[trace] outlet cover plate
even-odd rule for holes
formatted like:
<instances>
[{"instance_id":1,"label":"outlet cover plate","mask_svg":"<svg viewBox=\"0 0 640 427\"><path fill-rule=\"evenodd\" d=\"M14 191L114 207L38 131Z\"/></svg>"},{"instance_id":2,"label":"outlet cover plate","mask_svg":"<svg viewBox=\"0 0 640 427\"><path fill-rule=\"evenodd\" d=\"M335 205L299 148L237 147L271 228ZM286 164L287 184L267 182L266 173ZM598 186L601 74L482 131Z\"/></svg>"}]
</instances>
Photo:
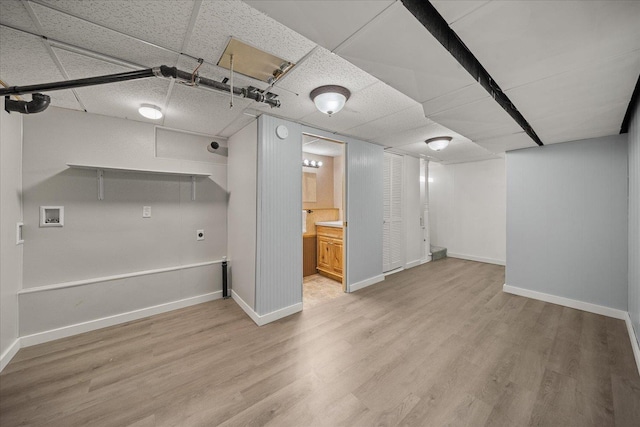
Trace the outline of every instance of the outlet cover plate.
<instances>
[{"instance_id":1,"label":"outlet cover plate","mask_svg":"<svg viewBox=\"0 0 640 427\"><path fill-rule=\"evenodd\" d=\"M205 237L204 230L202 229L196 231L196 237L198 241L200 241L205 240Z\"/></svg>"}]
</instances>

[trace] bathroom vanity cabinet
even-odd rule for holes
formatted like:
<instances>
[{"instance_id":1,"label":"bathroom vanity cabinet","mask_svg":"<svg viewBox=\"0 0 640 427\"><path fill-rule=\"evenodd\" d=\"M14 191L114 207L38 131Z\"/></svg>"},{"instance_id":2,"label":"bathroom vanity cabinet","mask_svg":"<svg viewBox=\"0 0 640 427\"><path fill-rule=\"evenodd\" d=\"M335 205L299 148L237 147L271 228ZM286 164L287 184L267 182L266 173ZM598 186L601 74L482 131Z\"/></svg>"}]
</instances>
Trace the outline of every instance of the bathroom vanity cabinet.
<instances>
[{"instance_id":1,"label":"bathroom vanity cabinet","mask_svg":"<svg viewBox=\"0 0 640 427\"><path fill-rule=\"evenodd\" d=\"M317 269L318 273L325 276L341 282L343 277L343 231L342 226L330 225L332 226L321 225L316 222L317 242Z\"/></svg>"}]
</instances>

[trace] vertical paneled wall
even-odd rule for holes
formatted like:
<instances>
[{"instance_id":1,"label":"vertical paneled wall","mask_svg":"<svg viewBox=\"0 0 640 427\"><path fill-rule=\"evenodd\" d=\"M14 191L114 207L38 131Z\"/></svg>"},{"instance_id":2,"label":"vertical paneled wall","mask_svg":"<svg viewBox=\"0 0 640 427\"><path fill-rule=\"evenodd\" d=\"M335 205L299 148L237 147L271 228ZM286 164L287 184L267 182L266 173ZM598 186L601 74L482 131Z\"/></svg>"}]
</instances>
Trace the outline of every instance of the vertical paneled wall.
<instances>
[{"instance_id":1,"label":"vertical paneled wall","mask_svg":"<svg viewBox=\"0 0 640 427\"><path fill-rule=\"evenodd\" d=\"M628 224L629 228L628 257L628 309L637 338L640 344L640 199L640 103L636 103L635 109L631 123L628 136L629 193L629 201Z\"/></svg>"},{"instance_id":2,"label":"vertical paneled wall","mask_svg":"<svg viewBox=\"0 0 640 427\"><path fill-rule=\"evenodd\" d=\"M383 147L357 140L347 139L347 219L348 223L347 232L347 283L351 286L382 275L382 252L383 242L382 235L383 213Z\"/></svg>"},{"instance_id":3,"label":"vertical paneled wall","mask_svg":"<svg viewBox=\"0 0 640 427\"><path fill-rule=\"evenodd\" d=\"M263 115L258 120L258 184L257 188L258 212L257 235L256 310L259 315L267 314L302 302L302 217L301 176L302 136L301 125ZM276 134L276 128L281 125L288 129L288 136L282 140Z\"/></svg>"}]
</instances>

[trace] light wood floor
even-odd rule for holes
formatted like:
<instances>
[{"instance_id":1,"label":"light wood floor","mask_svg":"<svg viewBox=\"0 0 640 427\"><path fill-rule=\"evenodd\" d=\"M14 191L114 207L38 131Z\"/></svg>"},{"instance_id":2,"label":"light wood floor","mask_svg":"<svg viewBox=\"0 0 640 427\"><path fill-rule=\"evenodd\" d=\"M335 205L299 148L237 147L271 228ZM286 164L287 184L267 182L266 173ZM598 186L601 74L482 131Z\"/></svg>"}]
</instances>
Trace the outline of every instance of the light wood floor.
<instances>
[{"instance_id":1,"label":"light wood floor","mask_svg":"<svg viewBox=\"0 0 640 427\"><path fill-rule=\"evenodd\" d=\"M0 375L0 425L69 426L372 426L376 425L429 426L459 425L482 426L640 426L640 383L624 322L500 292L505 273L502 267L447 258L389 276L386 281L258 329L232 300L220 300L21 350Z\"/></svg>"}]
</instances>

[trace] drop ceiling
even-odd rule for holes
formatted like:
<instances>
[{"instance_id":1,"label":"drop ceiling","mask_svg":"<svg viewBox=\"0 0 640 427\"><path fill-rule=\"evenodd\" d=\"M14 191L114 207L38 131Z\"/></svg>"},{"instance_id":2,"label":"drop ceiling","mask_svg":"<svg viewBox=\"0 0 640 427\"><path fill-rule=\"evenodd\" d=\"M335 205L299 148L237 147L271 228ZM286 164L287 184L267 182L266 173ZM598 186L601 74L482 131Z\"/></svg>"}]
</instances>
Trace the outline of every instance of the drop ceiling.
<instances>
[{"instance_id":1,"label":"drop ceiling","mask_svg":"<svg viewBox=\"0 0 640 427\"><path fill-rule=\"evenodd\" d=\"M23 85L94 76L162 65L193 71L202 57L201 76L222 81L230 72L216 65L231 37L297 65L273 86L242 75L234 75L235 86L254 86L277 94L283 106L277 109L237 97L229 109L229 95L177 84L169 80L149 79L49 93L55 106L140 121L222 137L231 136L263 112L326 130L358 138L402 152L450 163L497 158L508 150L536 146L514 121L405 8L401 1L277 1L141 0L133 1L1 0L0 9L0 78L10 85ZM614 134L618 132L640 70L640 1L517 1L431 1L492 76L546 144ZM309 98L310 90L325 84L340 84L353 92L343 111L330 117L318 112ZM166 114L160 123L142 118L136 111L141 103L157 104ZM441 134L454 136L449 149L433 153L422 141Z\"/></svg>"}]
</instances>

